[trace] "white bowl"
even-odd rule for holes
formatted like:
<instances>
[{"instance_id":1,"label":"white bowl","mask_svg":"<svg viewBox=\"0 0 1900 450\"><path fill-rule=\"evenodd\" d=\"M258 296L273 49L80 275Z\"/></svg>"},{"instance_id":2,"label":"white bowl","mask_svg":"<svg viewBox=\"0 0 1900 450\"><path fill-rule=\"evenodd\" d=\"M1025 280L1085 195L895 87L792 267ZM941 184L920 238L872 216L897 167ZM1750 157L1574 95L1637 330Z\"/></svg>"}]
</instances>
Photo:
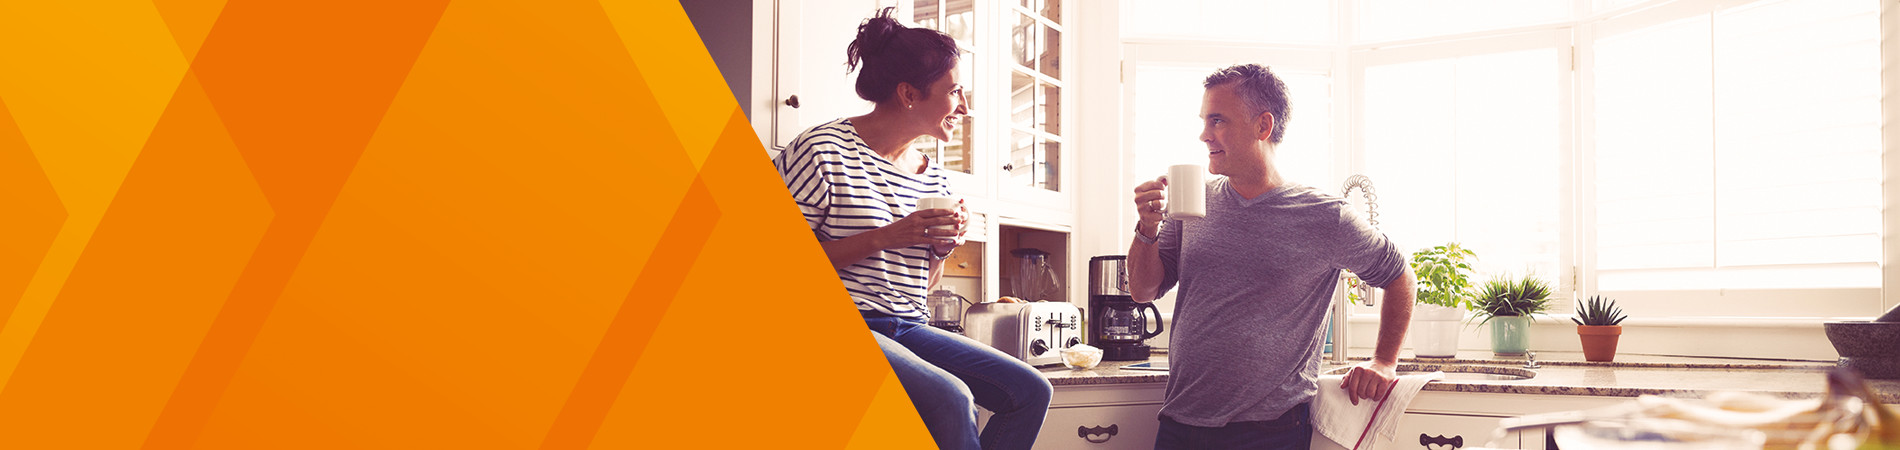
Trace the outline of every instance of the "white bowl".
<instances>
[{"instance_id":1,"label":"white bowl","mask_svg":"<svg viewBox=\"0 0 1900 450\"><path fill-rule=\"evenodd\" d=\"M1061 350L1063 364L1068 368L1080 370L1093 368L1101 362L1104 351L1098 348L1080 348L1072 347Z\"/></svg>"}]
</instances>

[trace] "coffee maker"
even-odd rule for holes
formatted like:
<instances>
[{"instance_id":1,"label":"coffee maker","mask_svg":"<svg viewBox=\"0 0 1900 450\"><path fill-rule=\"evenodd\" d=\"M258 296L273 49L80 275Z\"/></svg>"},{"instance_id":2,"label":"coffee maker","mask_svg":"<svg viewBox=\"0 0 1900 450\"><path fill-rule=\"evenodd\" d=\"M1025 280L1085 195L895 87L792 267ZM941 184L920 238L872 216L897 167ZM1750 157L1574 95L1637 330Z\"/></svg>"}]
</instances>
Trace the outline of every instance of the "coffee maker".
<instances>
[{"instance_id":1,"label":"coffee maker","mask_svg":"<svg viewBox=\"0 0 1900 450\"><path fill-rule=\"evenodd\" d=\"M1090 344L1104 350L1104 361L1136 361L1149 359L1151 348L1143 342L1160 334L1164 330L1159 310L1153 303L1135 303L1128 288L1126 258L1123 254L1092 257L1090 264L1090 291L1087 326L1087 336ZM1147 331L1147 322L1154 322L1154 332Z\"/></svg>"}]
</instances>

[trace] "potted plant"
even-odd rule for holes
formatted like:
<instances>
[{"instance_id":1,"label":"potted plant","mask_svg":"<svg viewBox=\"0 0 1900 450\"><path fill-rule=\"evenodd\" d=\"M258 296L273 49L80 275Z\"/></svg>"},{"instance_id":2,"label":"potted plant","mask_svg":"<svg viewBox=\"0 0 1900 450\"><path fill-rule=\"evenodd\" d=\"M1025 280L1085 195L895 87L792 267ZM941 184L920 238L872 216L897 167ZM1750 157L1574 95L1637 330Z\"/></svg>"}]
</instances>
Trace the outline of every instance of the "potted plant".
<instances>
[{"instance_id":1,"label":"potted plant","mask_svg":"<svg viewBox=\"0 0 1900 450\"><path fill-rule=\"evenodd\" d=\"M1531 274L1521 278L1497 277L1486 282L1478 297L1474 319L1480 319L1479 325L1490 324L1493 353L1502 356L1513 356L1522 355L1528 350L1529 336L1529 325L1535 320L1533 315L1543 313L1548 307L1552 290L1549 283Z\"/></svg>"},{"instance_id":2,"label":"potted plant","mask_svg":"<svg viewBox=\"0 0 1900 450\"><path fill-rule=\"evenodd\" d=\"M1454 243L1418 250L1411 255L1411 266L1417 278L1417 307L1412 315L1413 335L1410 340L1416 357L1456 357L1460 328L1459 323L1464 317L1464 312L1474 308L1472 298L1474 294L1470 280L1472 272L1470 262L1476 259L1475 253Z\"/></svg>"},{"instance_id":3,"label":"potted plant","mask_svg":"<svg viewBox=\"0 0 1900 450\"><path fill-rule=\"evenodd\" d=\"M1609 362L1614 360L1615 352L1621 331L1620 322L1626 318L1613 298L1596 295L1576 305L1576 317L1571 320L1578 324L1577 331L1580 337L1586 361Z\"/></svg>"}]
</instances>

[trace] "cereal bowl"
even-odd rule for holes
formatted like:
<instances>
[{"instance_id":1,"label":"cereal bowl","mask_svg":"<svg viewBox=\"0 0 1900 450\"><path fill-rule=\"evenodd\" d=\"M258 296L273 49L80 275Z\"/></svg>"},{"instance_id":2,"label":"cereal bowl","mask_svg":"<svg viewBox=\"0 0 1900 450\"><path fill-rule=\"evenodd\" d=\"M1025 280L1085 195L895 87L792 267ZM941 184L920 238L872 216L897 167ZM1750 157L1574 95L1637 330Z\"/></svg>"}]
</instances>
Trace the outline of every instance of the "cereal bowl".
<instances>
[{"instance_id":1,"label":"cereal bowl","mask_svg":"<svg viewBox=\"0 0 1900 450\"><path fill-rule=\"evenodd\" d=\"M1061 350L1063 364L1068 368L1080 370L1093 368L1101 362L1104 353L1102 349L1083 344L1078 344Z\"/></svg>"}]
</instances>

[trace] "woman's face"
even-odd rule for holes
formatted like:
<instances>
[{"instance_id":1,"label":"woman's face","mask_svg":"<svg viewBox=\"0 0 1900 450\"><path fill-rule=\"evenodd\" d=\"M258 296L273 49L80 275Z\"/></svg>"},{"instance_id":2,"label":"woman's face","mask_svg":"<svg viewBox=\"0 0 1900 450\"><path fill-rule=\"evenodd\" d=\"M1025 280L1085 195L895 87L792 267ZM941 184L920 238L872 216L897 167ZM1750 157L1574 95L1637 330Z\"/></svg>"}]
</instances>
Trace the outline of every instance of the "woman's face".
<instances>
[{"instance_id":1,"label":"woman's face","mask_svg":"<svg viewBox=\"0 0 1900 450\"><path fill-rule=\"evenodd\" d=\"M963 88L959 82L957 67L953 65L944 75L933 81L923 89L923 96L913 107L919 125L924 128L924 133L943 141L950 141L950 136L967 112Z\"/></svg>"}]
</instances>

